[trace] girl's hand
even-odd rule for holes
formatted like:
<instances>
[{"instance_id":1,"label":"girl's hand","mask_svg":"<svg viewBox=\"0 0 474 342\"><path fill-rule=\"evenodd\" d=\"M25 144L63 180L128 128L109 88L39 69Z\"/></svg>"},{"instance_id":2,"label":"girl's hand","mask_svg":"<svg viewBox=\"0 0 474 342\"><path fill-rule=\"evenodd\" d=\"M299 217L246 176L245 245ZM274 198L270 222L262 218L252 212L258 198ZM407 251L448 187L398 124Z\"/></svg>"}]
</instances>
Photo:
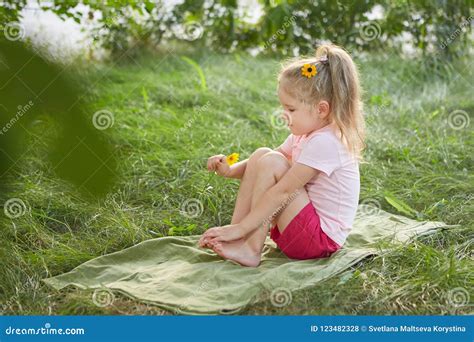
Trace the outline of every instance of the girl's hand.
<instances>
[{"instance_id":1,"label":"girl's hand","mask_svg":"<svg viewBox=\"0 0 474 342\"><path fill-rule=\"evenodd\" d=\"M198 243L200 247L204 247L211 241L215 242L230 241L237 240L243 238L245 234L242 228L239 224L226 225L226 226L210 228L202 235Z\"/></svg>"},{"instance_id":2,"label":"girl's hand","mask_svg":"<svg viewBox=\"0 0 474 342\"><path fill-rule=\"evenodd\" d=\"M208 171L212 172L216 172L219 176L226 177L230 172L230 167L227 162L226 160L226 156L222 154L218 155L216 155L209 158L207 162L207 167Z\"/></svg>"}]
</instances>

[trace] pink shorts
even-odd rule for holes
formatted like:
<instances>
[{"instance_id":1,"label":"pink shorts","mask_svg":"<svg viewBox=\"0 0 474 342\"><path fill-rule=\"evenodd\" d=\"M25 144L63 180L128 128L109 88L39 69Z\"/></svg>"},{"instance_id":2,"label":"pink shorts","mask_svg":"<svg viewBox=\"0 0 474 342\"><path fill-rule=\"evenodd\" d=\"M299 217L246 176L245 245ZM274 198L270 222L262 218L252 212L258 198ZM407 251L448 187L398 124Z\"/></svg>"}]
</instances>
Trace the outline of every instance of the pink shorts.
<instances>
[{"instance_id":1,"label":"pink shorts","mask_svg":"<svg viewBox=\"0 0 474 342\"><path fill-rule=\"evenodd\" d=\"M277 244L278 248L284 252L287 257L294 259L312 259L328 257L342 247L340 246L326 235L321 228L320 218L311 202L310 202L295 216L281 234L276 224L270 231L270 237Z\"/></svg>"}]
</instances>

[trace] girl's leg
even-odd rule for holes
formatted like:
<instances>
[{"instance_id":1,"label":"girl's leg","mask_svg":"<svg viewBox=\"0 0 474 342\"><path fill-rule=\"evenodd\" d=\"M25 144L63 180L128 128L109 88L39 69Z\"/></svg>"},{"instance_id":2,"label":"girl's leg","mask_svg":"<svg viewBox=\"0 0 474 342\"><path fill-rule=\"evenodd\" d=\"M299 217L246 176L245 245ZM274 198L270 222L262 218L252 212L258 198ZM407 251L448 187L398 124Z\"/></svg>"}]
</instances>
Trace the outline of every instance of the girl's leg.
<instances>
[{"instance_id":1,"label":"girl's leg","mask_svg":"<svg viewBox=\"0 0 474 342\"><path fill-rule=\"evenodd\" d=\"M247 162L244 174L241 180L239 189L231 222L231 224L235 224L240 222L250 212L251 208L251 204L252 194L255 182L257 169L257 161L264 155L274 150L267 147L262 147L257 149L252 153Z\"/></svg>"},{"instance_id":2,"label":"girl's leg","mask_svg":"<svg viewBox=\"0 0 474 342\"><path fill-rule=\"evenodd\" d=\"M255 267L260 264L261 252L264 243L269 230L269 226L263 226L258 228L243 239L229 242L215 243L212 247L215 252L225 258L236 261L241 264L247 266ZM257 166L255 184L252 197L251 206L254 206L258 203L258 199L272 186L278 182L288 170L290 167L285 157L280 152L271 152L266 154L258 160ZM309 201L308 195L304 189L300 189L297 195L291 197L292 199L281 212L272 222L277 223L280 231L282 232L288 224Z\"/></svg>"},{"instance_id":3,"label":"girl's leg","mask_svg":"<svg viewBox=\"0 0 474 342\"><path fill-rule=\"evenodd\" d=\"M264 243L270 228L277 224L280 232L283 232L291 221L310 201L310 200L304 188L302 188L293 194L290 194L288 199L281 205L276 216L271 221L267 220L258 228L245 237L248 243L254 251L261 253ZM258 164L256 184L253 193L251 207L255 208L261 198L266 191L277 183L286 173L291 167L288 161L281 153L275 151L264 155L259 161Z\"/></svg>"},{"instance_id":4,"label":"girl's leg","mask_svg":"<svg viewBox=\"0 0 474 342\"><path fill-rule=\"evenodd\" d=\"M253 189L255 185L255 181L257 174L257 163L260 158L264 155L268 153L274 151L267 147L262 147L255 150L250 156L247 161L244 173L241 180L239 189L235 204L234 210L231 222L231 224L235 224L240 222L250 212L251 208L251 203L252 199ZM207 247L212 248L209 244Z\"/></svg>"}]
</instances>

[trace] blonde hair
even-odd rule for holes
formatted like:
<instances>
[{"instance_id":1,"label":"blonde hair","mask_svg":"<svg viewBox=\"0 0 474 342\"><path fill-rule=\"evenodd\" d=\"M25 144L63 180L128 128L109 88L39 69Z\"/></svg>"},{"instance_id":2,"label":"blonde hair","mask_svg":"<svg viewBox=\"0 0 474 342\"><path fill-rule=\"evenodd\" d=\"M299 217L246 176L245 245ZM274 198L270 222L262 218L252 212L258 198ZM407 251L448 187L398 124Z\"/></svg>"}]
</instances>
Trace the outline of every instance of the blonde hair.
<instances>
[{"instance_id":1,"label":"blonde hair","mask_svg":"<svg viewBox=\"0 0 474 342\"><path fill-rule=\"evenodd\" d=\"M315 57L309 57L292 59L283 65L278 78L279 84L287 93L303 102L314 104L322 100L328 101L330 105L330 115L329 120L335 122L340 131L341 139L352 153L360 158L361 153L365 146L365 126L362 111L361 90L357 68L350 56L344 49L335 45L326 44L318 47L316 51ZM309 78L302 75L302 68L304 64L316 64L317 74ZM327 56L327 62L323 61Z\"/></svg>"}]
</instances>

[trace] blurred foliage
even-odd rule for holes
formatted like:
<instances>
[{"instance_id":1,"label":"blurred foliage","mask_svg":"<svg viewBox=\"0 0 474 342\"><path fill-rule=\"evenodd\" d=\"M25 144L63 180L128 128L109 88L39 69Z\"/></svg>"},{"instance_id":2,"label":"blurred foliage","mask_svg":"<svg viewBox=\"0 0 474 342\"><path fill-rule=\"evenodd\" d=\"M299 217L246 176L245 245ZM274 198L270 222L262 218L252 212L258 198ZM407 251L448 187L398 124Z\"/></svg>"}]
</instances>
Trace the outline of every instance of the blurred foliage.
<instances>
[{"instance_id":1,"label":"blurred foliage","mask_svg":"<svg viewBox=\"0 0 474 342\"><path fill-rule=\"evenodd\" d=\"M2 26L2 30L5 24L9 22L13 22L18 21L19 12L26 6L27 0L16 0L18 1L10 0L0 1L0 22Z\"/></svg>"},{"instance_id":2,"label":"blurred foliage","mask_svg":"<svg viewBox=\"0 0 474 342\"><path fill-rule=\"evenodd\" d=\"M103 195L114 185L116 164L111 146L93 123L94 113L82 99L82 92L59 66L49 63L21 43L0 39L0 121L0 187L7 186L18 170L29 166L24 156L31 158L31 147L46 147L44 154L39 157L47 161L48 169L38 170L42 172L51 172L58 176L71 182L87 195ZM38 132L45 133L45 139L39 138Z\"/></svg>"},{"instance_id":3,"label":"blurred foliage","mask_svg":"<svg viewBox=\"0 0 474 342\"><path fill-rule=\"evenodd\" d=\"M424 54L431 52L442 55L449 58L457 56L463 52L469 43L469 35L472 31L472 26L474 17L473 4L473 0L463 0L445 1L441 0L429 1L387 1L384 7L386 11L386 16L383 21L381 26L382 30L387 36L387 40L391 41L405 33L410 34L413 40L415 46L419 48Z\"/></svg>"},{"instance_id":4,"label":"blurred foliage","mask_svg":"<svg viewBox=\"0 0 474 342\"><path fill-rule=\"evenodd\" d=\"M99 22L94 32L94 37L99 45L108 49L115 56L131 53L143 47L154 48L165 39L185 39L200 47L208 47L218 51L228 52L236 49L259 48L265 53L292 54L296 48L301 53L312 52L316 45L324 41L331 41L351 49L366 50L380 50L389 47L399 48L407 40L424 55L438 55L451 58L463 53L469 41L469 34L472 30L473 0L435 0L431 1L419 0L365 0L343 1L324 0L314 1L282 0L258 0L262 13L257 22L250 23L236 0L185 0L168 11L169 4L162 0L128 1L123 0L111 1L82 0L91 9L86 15L89 20L95 19ZM80 2L58 0L39 3L46 9L53 11L63 18L70 17L79 22L86 19L80 12L71 10ZM26 1L9 0L1 2L0 15L3 23L18 20L18 16ZM196 26L199 34L188 39L189 30L195 30ZM371 14L374 9L383 15L375 17ZM247 12L256 12L255 8L248 8Z\"/></svg>"}]
</instances>

